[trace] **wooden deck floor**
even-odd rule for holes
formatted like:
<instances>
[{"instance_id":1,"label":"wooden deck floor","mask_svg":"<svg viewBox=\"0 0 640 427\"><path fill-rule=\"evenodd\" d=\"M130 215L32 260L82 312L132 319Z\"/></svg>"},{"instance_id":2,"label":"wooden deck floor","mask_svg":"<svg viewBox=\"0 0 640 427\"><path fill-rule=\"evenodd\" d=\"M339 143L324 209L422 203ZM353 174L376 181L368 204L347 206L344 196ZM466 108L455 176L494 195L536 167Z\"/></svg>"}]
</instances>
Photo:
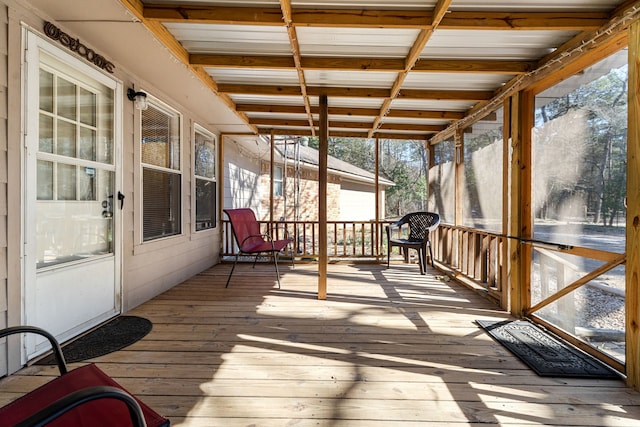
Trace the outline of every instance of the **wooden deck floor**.
<instances>
[{"instance_id":1,"label":"wooden deck floor","mask_svg":"<svg viewBox=\"0 0 640 427\"><path fill-rule=\"evenodd\" d=\"M275 288L272 266L240 265L229 289L223 288L230 265L217 266L189 280L129 313L149 318L155 325L148 337L125 349L94 360L101 368L159 412L171 418L173 426L233 427L238 426L341 426L362 427L523 425L586 426L640 426L640 394L626 387L622 381L540 378L473 324L475 319L499 319L509 317L482 297L454 283L441 281L433 275L419 276L417 265L397 265L389 269L373 265L329 265L327 301L317 300L316 266L310 265L283 266L282 290ZM30 366L0 382L0 405L49 380L56 373L54 367Z\"/></svg>"}]
</instances>

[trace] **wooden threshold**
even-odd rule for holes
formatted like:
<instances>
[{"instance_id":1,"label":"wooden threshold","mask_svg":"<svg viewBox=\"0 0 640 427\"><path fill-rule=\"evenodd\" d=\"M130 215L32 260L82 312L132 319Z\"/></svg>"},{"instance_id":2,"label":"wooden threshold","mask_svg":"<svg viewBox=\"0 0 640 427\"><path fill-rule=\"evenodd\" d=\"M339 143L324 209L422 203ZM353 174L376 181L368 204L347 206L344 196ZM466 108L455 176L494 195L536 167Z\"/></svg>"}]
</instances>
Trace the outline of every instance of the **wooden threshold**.
<instances>
[{"instance_id":1,"label":"wooden threshold","mask_svg":"<svg viewBox=\"0 0 640 427\"><path fill-rule=\"evenodd\" d=\"M92 360L111 376L160 413L170 418L173 426L341 426L364 427L521 425L640 426L640 394L626 387L622 380L595 380L539 377L476 326L475 319L507 319L509 315L464 286L437 278L435 269L421 277L417 264L367 265L329 264L327 275L327 300L317 299L317 266L309 263L294 266L282 261L282 288L278 291L272 264L238 265L228 289L224 288L230 264L218 265L190 279L128 313L146 317L154 323L153 331L139 342L123 350ZM56 367L30 366L0 381L0 406L51 379Z\"/></svg>"}]
</instances>

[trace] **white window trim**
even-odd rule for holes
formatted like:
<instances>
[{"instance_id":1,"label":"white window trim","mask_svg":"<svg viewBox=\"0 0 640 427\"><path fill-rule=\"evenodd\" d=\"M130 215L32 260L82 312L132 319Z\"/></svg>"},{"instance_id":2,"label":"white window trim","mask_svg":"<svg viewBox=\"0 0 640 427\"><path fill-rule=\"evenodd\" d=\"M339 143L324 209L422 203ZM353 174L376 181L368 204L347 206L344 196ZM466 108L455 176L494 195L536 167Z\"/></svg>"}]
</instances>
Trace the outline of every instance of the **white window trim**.
<instances>
[{"instance_id":1,"label":"white window trim","mask_svg":"<svg viewBox=\"0 0 640 427\"><path fill-rule=\"evenodd\" d=\"M200 230L196 230L196 180L203 180L216 183L216 197L218 197L219 188L217 188L217 179L219 171L218 139L216 135L197 123L195 123L191 137L192 144L192 179L191 192L192 196L191 210L192 214L190 219L191 223L191 229L192 233L196 234L212 232L217 228L217 223L211 228ZM195 170L195 133L200 133L212 138L214 146L215 164L214 178L210 178L196 175ZM216 212L216 221L219 221L218 212ZM218 205L216 201L216 209Z\"/></svg>"},{"instance_id":2,"label":"white window trim","mask_svg":"<svg viewBox=\"0 0 640 427\"><path fill-rule=\"evenodd\" d=\"M138 167L138 194L140 194L137 204L137 210L139 213L136 217L138 222L137 227L137 247L154 245L167 246L174 244L176 238L182 238L186 235L184 224L184 195L185 180L184 177L184 160L185 156L183 131L184 127L184 119L183 114L173 107L150 94L142 88L141 91L147 93L147 100L149 104L169 115L174 115L178 117L179 123L178 127L179 145L180 156L178 169L167 168L145 163L142 160L142 112L136 109L134 114L137 114L137 129L134 129L134 133L137 144L136 154ZM173 235L146 241L144 239L143 200L144 202L143 182L144 168L176 174L180 175L181 198L180 209L180 233ZM139 253L144 253L143 249ZM134 250L134 254L138 252Z\"/></svg>"}]
</instances>

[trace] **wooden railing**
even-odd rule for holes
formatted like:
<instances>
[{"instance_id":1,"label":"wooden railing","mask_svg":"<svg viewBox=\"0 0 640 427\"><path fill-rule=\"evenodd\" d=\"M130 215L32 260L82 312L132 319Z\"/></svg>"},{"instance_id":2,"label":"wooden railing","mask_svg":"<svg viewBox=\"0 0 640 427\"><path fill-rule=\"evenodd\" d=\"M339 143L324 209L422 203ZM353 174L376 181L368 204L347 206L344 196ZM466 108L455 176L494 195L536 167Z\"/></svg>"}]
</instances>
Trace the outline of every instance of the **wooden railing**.
<instances>
[{"instance_id":1,"label":"wooden railing","mask_svg":"<svg viewBox=\"0 0 640 427\"><path fill-rule=\"evenodd\" d=\"M490 295L499 301L502 297L502 292L506 285L507 273L506 237L486 231L464 227L450 225L441 223L432 237L434 252L434 258L453 272L458 280L464 281L473 286L482 288Z\"/></svg>"},{"instance_id":2,"label":"wooden railing","mask_svg":"<svg viewBox=\"0 0 640 427\"><path fill-rule=\"evenodd\" d=\"M383 237L384 227L390 222L360 221L327 221L328 237L328 255L330 259L368 259L377 260L386 254L385 238ZM319 222L299 221L289 221L275 222L271 224L267 221L260 221L261 229L264 233L271 230L277 240L286 236L293 238L293 254L298 259L317 259L319 255L318 244ZM230 223L223 220L224 233L222 253L223 256L235 256L236 246L233 240ZM285 255L291 256L291 252Z\"/></svg>"},{"instance_id":3,"label":"wooden railing","mask_svg":"<svg viewBox=\"0 0 640 427\"><path fill-rule=\"evenodd\" d=\"M474 286L483 288L496 299L500 299L501 293L505 286L506 274L506 261L503 253L507 238L485 231L442 224L432 235L435 260L455 273L457 279L469 282ZM383 228L391 221L382 221L378 223L374 221L328 221L328 255L331 260L358 259L378 262L386 258L386 239ZM260 221L263 233L272 230L276 240L288 236L294 239L292 251L285 254L289 256L294 255L296 259L316 260L319 256L318 243L318 223L305 221L284 221L271 224L267 221ZM223 221L224 233L222 256L235 256L236 247L229 222Z\"/></svg>"}]
</instances>

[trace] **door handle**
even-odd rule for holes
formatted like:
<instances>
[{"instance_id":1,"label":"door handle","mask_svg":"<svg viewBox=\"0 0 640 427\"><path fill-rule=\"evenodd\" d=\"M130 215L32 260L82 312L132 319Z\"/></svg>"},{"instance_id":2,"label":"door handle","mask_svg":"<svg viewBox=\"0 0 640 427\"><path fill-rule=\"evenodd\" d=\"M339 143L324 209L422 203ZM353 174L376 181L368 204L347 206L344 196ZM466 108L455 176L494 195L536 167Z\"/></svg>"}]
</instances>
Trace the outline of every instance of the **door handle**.
<instances>
[{"instance_id":1,"label":"door handle","mask_svg":"<svg viewBox=\"0 0 640 427\"><path fill-rule=\"evenodd\" d=\"M120 202L120 208L122 211L124 203L125 195L119 191L118 190L118 195L117 197Z\"/></svg>"}]
</instances>

